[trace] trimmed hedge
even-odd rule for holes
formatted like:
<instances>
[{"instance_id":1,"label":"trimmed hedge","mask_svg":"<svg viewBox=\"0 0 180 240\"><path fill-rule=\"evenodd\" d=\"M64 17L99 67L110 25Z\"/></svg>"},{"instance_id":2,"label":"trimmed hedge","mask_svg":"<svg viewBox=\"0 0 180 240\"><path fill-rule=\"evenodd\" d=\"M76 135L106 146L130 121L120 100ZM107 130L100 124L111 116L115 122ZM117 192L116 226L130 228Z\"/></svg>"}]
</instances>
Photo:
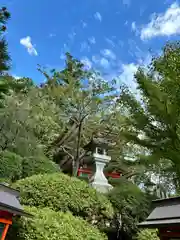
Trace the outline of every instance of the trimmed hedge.
<instances>
[{"instance_id":1,"label":"trimmed hedge","mask_svg":"<svg viewBox=\"0 0 180 240\"><path fill-rule=\"evenodd\" d=\"M141 231L140 231L137 236L137 240L160 240L157 234L159 232L155 229L145 229Z\"/></svg>"},{"instance_id":2,"label":"trimmed hedge","mask_svg":"<svg viewBox=\"0 0 180 240\"><path fill-rule=\"evenodd\" d=\"M44 156L36 156L38 157L34 157L24 158L22 166L23 167L22 172L22 178L29 177L33 175L40 174L49 173L49 174L53 173L58 172L60 171L57 165L46 157Z\"/></svg>"},{"instance_id":3,"label":"trimmed hedge","mask_svg":"<svg viewBox=\"0 0 180 240\"><path fill-rule=\"evenodd\" d=\"M27 218L23 217L15 221L8 235L8 239L19 240L19 239L24 240L70 240L106 240L107 238L106 236L99 232L99 230L93 227L84 220L80 218L76 217L69 213L56 212L47 208L41 209L41 210L34 207L30 208L31 207L25 207L24 209L35 216L32 218Z\"/></svg>"},{"instance_id":4,"label":"trimmed hedge","mask_svg":"<svg viewBox=\"0 0 180 240\"><path fill-rule=\"evenodd\" d=\"M7 151L3 151L1 152L0 153L0 177L1 181L16 181L16 180L21 178L22 170L22 164L23 158L20 156L12 152Z\"/></svg>"},{"instance_id":5,"label":"trimmed hedge","mask_svg":"<svg viewBox=\"0 0 180 240\"><path fill-rule=\"evenodd\" d=\"M21 191L21 203L24 205L40 207L41 208L48 207L56 211L64 211L62 212L70 211L73 215L82 217L90 222L99 226L100 227L104 227L106 222L110 222L113 217L114 212L111 204L109 200L103 194L97 193L95 189L89 187L87 183L76 178L67 176L67 175L60 173L53 174L35 175L31 177L17 181L13 187Z\"/></svg>"}]
</instances>

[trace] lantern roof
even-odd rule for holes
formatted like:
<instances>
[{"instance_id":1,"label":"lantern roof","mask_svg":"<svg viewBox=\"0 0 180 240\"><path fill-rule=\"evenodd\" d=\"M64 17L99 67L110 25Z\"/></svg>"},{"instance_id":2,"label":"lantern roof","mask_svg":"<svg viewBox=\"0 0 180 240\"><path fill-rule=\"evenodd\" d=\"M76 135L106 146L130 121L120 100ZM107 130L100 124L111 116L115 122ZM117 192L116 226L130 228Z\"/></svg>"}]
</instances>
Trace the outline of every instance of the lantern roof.
<instances>
[{"instance_id":1,"label":"lantern roof","mask_svg":"<svg viewBox=\"0 0 180 240\"><path fill-rule=\"evenodd\" d=\"M97 148L98 147L104 149L109 149L113 146L112 145L111 143L107 141L107 139L100 137L96 137L92 138L90 142L86 145L84 147L85 150L94 151L96 147Z\"/></svg>"},{"instance_id":2,"label":"lantern roof","mask_svg":"<svg viewBox=\"0 0 180 240\"><path fill-rule=\"evenodd\" d=\"M13 214L14 215L24 216L28 217L32 217L32 215L24 211L19 201L20 193L20 192L2 183L0 183L0 210L6 211Z\"/></svg>"},{"instance_id":3,"label":"lantern roof","mask_svg":"<svg viewBox=\"0 0 180 240\"><path fill-rule=\"evenodd\" d=\"M145 221L139 224L139 227L152 228L168 227L169 226L179 225L180 223L180 195L179 197L175 197L163 199L159 199L152 202L154 207L152 212L151 213Z\"/></svg>"}]
</instances>

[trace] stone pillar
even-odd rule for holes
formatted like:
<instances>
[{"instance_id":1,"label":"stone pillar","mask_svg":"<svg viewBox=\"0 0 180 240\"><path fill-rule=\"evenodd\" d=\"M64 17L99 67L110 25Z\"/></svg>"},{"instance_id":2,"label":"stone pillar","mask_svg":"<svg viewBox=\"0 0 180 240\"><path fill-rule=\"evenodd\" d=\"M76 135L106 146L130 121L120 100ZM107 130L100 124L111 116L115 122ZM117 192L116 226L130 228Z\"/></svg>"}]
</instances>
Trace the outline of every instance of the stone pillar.
<instances>
[{"instance_id":1,"label":"stone pillar","mask_svg":"<svg viewBox=\"0 0 180 240\"><path fill-rule=\"evenodd\" d=\"M98 153L98 149L97 147L95 153L93 153L93 156L95 163L96 170L94 174L90 180L90 185L98 191L104 193L106 193L113 188L108 182L108 181L105 176L103 172L105 166L111 159L111 157L106 155L106 150L105 152L104 148L102 154Z\"/></svg>"}]
</instances>

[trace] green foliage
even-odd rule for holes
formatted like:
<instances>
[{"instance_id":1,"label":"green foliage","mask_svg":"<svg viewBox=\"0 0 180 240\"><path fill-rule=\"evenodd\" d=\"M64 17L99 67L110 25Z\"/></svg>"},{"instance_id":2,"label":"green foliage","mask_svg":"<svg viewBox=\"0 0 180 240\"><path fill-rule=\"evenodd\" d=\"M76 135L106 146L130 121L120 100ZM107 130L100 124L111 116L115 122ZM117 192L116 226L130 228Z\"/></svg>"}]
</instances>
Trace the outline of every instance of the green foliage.
<instances>
[{"instance_id":1,"label":"green foliage","mask_svg":"<svg viewBox=\"0 0 180 240\"><path fill-rule=\"evenodd\" d=\"M111 204L105 196L98 193L94 189L89 187L88 184L75 178L72 178L63 174L57 173L55 174L51 174L37 175L18 181L13 186L19 190L20 190L21 196L21 202L23 205L34 206L42 208L44 207L48 207L56 211L61 211L65 212L67 211L71 211L73 215L82 217L90 222L93 220L95 220L94 224L104 226L105 221L110 221L113 216L113 209Z\"/></svg>"},{"instance_id":2,"label":"green foliage","mask_svg":"<svg viewBox=\"0 0 180 240\"><path fill-rule=\"evenodd\" d=\"M137 240L159 240L159 238L157 234L158 234L158 231L156 230L149 229L145 229L141 231L137 234Z\"/></svg>"},{"instance_id":3,"label":"green foliage","mask_svg":"<svg viewBox=\"0 0 180 240\"><path fill-rule=\"evenodd\" d=\"M28 92L28 100L26 96L26 101L27 101L30 109L28 121L28 125L30 129L32 129L34 134L36 138L43 148L44 151L50 143L54 140L57 135L62 132L65 127L65 123L63 123L63 117L61 114L61 108L56 105L54 101L50 99L47 95L43 93L43 90L37 88L33 88L32 90Z\"/></svg>"},{"instance_id":4,"label":"green foliage","mask_svg":"<svg viewBox=\"0 0 180 240\"><path fill-rule=\"evenodd\" d=\"M142 221L148 216L150 209L150 205L151 201L136 185L129 181L121 179L118 184L109 194L109 198L117 214L117 215L121 215L122 226L121 230L125 232L127 235L131 236L137 232L138 228L137 229L137 224Z\"/></svg>"},{"instance_id":5,"label":"green foliage","mask_svg":"<svg viewBox=\"0 0 180 240\"><path fill-rule=\"evenodd\" d=\"M2 7L0 10L0 74L1 76L4 72L5 71L9 70L10 66L9 64L10 60L10 56L9 56L7 47L7 43L4 37L4 33L6 30L6 26L5 26L10 17L10 14L5 7ZM5 91L6 91L6 86L2 81L0 84L0 92Z\"/></svg>"},{"instance_id":6,"label":"green foliage","mask_svg":"<svg viewBox=\"0 0 180 240\"><path fill-rule=\"evenodd\" d=\"M41 210L34 207L26 207L24 209L35 216L32 218L25 218L23 217L15 221L9 234L8 239L20 240L50 240L48 239L55 240L71 240L69 239L76 240L103 240L108 239L104 235L99 232L98 229L94 228L89 224L85 221L80 218L73 216L70 212L64 213L60 212L56 212L47 208L41 209Z\"/></svg>"},{"instance_id":7,"label":"green foliage","mask_svg":"<svg viewBox=\"0 0 180 240\"><path fill-rule=\"evenodd\" d=\"M0 173L0 177L1 181L12 182L13 182L22 178L28 177L37 174L42 173L47 173L51 174L52 173L58 172L60 171L57 165L50 160L44 156L40 156L34 157L32 156L28 158L22 158L21 156L9 151L4 151L0 152L0 166L1 164Z\"/></svg>"},{"instance_id":8,"label":"green foliage","mask_svg":"<svg viewBox=\"0 0 180 240\"><path fill-rule=\"evenodd\" d=\"M3 94L5 94L8 92L9 88L8 84L2 76L4 73L6 71L10 69L10 57L8 53L7 44L7 43L4 37L4 33L6 30L6 26L5 26L7 22L10 17L10 14L5 7L2 7L0 10L0 99L4 98L3 97Z\"/></svg>"},{"instance_id":9,"label":"green foliage","mask_svg":"<svg viewBox=\"0 0 180 240\"><path fill-rule=\"evenodd\" d=\"M22 170L22 157L14 153L7 151L2 151L4 152L0 152L0 177L1 181L5 181L9 180L10 181L14 181L20 178L21 178Z\"/></svg>"},{"instance_id":10,"label":"green foliage","mask_svg":"<svg viewBox=\"0 0 180 240\"><path fill-rule=\"evenodd\" d=\"M53 173L58 172L60 171L59 167L53 162L46 157L41 155L36 157L34 156L28 157L23 159L22 168L22 178L30 177L31 176L37 174L49 173L49 174Z\"/></svg>"},{"instance_id":11,"label":"green foliage","mask_svg":"<svg viewBox=\"0 0 180 240\"><path fill-rule=\"evenodd\" d=\"M106 81L96 72L87 71L85 66L78 60L74 58L68 53L67 56L65 69L59 72L55 70L51 71L51 74L47 74L46 70L40 70L47 79L47 83L43 86L42 91L48 98L53 99L53 101L59 108L59 112L58 116L60 116L59 125L62 121L64 128L60 129L58 136L56 135L48 147L48 151L52 153L55 161L61 164L64 169L71 173L75 176L77 175L77 171L80 165L83 165L86 153L88 152L83 149L83 146L91 140L92 136L100 134L112 138L112 132L114 132L111 121L114 115L114 111L116 110L116 104L114 100L116 96L115 92L116 88L114 81ZM118 142L113 135L113 142ZM65 169L67 165L71 168Z\"/></svg>"},{"instance_id":12,"label":"green foliage","mask_svg":"<svg viewBox=\"0 0 180 240\"><path fill-rule=\"evenodd\" d=\"M162 55L152 59L152 61L148 71L143 69L139 69L136 74L135 77L139 91L141 95L141 102L126 88L123 90L119 100L126 116L126 121L128 126L126 130L122 133L126 138L130 142L138 145L146 150L146 156L138 156L141 163L150 168L156 168L153 166L157 166L167 180L167 182L171 182L175 185L177 189L180 187L180 166L179 162L180 148L180 124L179 126L180 118L180 86L179 82L180 76L180 42L170 44L170 42L164 47ZM166 163L159 167L159 162L163 160Z\"/></svg>"},{"instance_id":13,"label":"green foliage","mask_svg":"<svg viewBox=\"0 0 180 240\"><path fill-rule=\"evenodd\" d=\"M32 80L32 79L24 77L22 78L16 78L7 74L0 77L1 82L2 81L7 85L9 92L10 95L10 91L14 91L17 94L21 93L24 94L28 93L30 90L34 88L34 84Z\"/></svg>"},{"instance_id":14,"label":"green foliage","mask_svg":"<svg viewBox=\"0 0 180 240\"><path fill-rule=\"evenodd\" d=\"M12 95L5 96L5 99L3 101L3 108L0 108L0 130L1 134L0 143L0 148L2 151L7 150L14 152L19 155L23 157L34 155L36 155L39 148L36 138L32 130L33 129L29 127L28 121L31 110L31 107L28 102L27 99L24 99L24 95L20 96L14 93L10 94Z\"/></svg>"}]
</instances>

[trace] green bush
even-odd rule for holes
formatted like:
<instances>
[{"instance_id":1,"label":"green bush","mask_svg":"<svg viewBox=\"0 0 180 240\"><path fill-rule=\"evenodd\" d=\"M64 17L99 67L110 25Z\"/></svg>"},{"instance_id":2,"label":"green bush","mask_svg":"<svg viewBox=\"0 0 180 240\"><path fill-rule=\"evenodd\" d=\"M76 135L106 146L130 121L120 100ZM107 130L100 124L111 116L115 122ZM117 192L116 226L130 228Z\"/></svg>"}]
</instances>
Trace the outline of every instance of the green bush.
<instances>
[{"instance_id":1,"label":"green bush","mask_svg":"<svg viewBox=\"0 0 180 240\"><path fill-rule=\"evenodd\" d=\"M22 168L22 178L29 177L33 175L39 174L42 173L42 174L47 173L52 173L59 172L59 169L57 165L53 162L44 156L40 156L36 157L32 156L34 157L24 158Z\"/></svg>"},{"instance_id":2,"label":"green bush","mask_svg":"<svg viewBox=\"0 0 180 240\"><path fill-rule=\"evenodd\" d=\"M151 199L136 186L136 185L129 181L125 179L121 179L119 182L118 186L113 189L109 194L109 199L114 207L115 211L118 215L121 214L122 226L122 231L126 233L129 237L132 237L138 230L137 224L145 219L149 215L151 203Z\"/></svg>"},{"instance_id":3,"label":"green bush","mask_svg":"<svg viewBox=\"0 0 180 240\"><path fill-rule=\"evenodd\" d=\"M155 229L153 230L151 229L145 229L141 231L137 234L137 240L160 240L157 234L159 232Z\"/></svg>"},{"instance_id":4,"label":"green bush","mask_svg":"<svg viewBox=\"0 0 180 240\"><path fill-rule=\"evenodd\" d=\"M109 200L103 194L97 193L95 189L89 187L87 183L76 178L70 177L64 174L60 173L51 174L37 175L24 179L17 181L14 186L16 189L20 190L21 194L21 203L24 205L40 207L41 208L48 207L56 211L64 211L62 212L70 211L73 215L82 217L90 222L95 224L103 227L107 221L109 222L113 217L113 208Z\"/></svg>"},{"instance_id":5,"label":"green bush","mask_svg":"<svg viewBox=\"0 0 180 240\"><path fill-rule=\"evenodd\" d=\"M50 240L48 239L55 240L107 240L106 236L99 232L99 230L92 226L82 219L74 216L70 213L56 212L47 208L41 210L34 207L30 208L31 207L25 207L24 209L35 216L32 218L25 218L23 217L19 219L15 220L15 221L8 235L8 239L19 240Z\"/></svg>"},{"instance_id":6,"label":"green bush","mask_svg":"<svg viewBox=\"0 0 180 240\"><path fill-rule=\"evenodd\" d=\"M59 172L59 169L57 165L44 156L40 156L34 157L24 158L17 154L9 151L3 151L1 152L0 153L0 181L9 182L13 182L22 178L28 177L36 174L43 173L41 174L48 173L52 173Z\"/></svg>"},{"instance_id":7,"label":"green bush","mask_svg":"<svg viewBox=\"0 0 180 240\"><path fill-rule=\"evenodd\" d=\"M4 151L0 152L0 179L4 181L14 181L20 178L22 173L22 157L12 152L7 151Z\"/></svg>"}]
</instances>

